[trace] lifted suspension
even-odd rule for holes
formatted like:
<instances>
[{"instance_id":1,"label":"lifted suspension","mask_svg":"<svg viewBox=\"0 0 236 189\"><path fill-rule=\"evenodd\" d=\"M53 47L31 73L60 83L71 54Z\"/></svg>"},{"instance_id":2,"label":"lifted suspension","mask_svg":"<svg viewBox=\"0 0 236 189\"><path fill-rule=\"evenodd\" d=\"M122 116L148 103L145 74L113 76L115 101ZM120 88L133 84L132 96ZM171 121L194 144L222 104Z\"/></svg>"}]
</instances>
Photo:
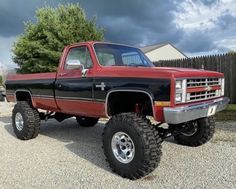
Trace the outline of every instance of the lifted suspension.
<instances>
[{"instance_id":1,"label":"lifted suspension","mask_svg":"<svg viewBox=\"0 0 236 189\"><path fill-rule=\"evenodd\" d=\"M189 130L190 130L191 125L189 125L189 123L182 124L176 125L168 125L168 127L167 128L161 127L161 126L166 123L164 123L160 122L162 123L153 124L158 132L159 132L160 137L164 140L164 139L174 136L178 135Z\"/></svg>"},{"instance_id":2,"label":"lifted suspension","mask_svg":"<svg viewBox=\"0 0 236 189\"><path fill-rule=\"evenodd\" d=\"M53 118L57 120L58 122L62 122L62 121L71 117L72 117L72 115L60 113L58 112L51 112L47 111L46 113L42 112L39 113L40 119L43 120L48 121L46 120L51 119Z\"/></svg>"}]
</instances>

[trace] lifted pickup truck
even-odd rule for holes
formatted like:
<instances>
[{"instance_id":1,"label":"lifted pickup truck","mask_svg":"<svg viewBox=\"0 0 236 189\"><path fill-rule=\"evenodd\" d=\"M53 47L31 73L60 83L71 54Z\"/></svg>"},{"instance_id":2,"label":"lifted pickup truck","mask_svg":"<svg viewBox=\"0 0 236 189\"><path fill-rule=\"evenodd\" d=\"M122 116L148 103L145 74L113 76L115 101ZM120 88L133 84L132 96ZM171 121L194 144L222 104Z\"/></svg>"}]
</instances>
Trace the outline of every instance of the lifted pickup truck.
<instances>
[{"instance_id":1,"label":"lifted pickup truck","mask_svg":"<svg viewBox=\"0 0 236 189\"><path fill-rule=\"evenodd\" d=\"M155 67L139 49L124 45L96 42L85 42L65 47L56 73L47 73L8 75L6 83L6 96L8 101L17 102L12 112L12 124L16 135L19 139L26 140L34 138L38 135L40 127L40 120L54 118L59 121L75 116L79 125L87 127L95 125L101 117L110 118L104 129L103 138L103 146L105 155L109 164L113 171L126 178L135 179L143 177L152 171L158 166L161 155L161 142L167 137L173 136L178 143L190 146L198 146L204 144L212 138L214 131L215 123L213 115L224 108L230 100L224 96L224 78L222 73L201 70ZM162 123L167 123L168 125L163 127Z\"/></svg>"}]
</instances>

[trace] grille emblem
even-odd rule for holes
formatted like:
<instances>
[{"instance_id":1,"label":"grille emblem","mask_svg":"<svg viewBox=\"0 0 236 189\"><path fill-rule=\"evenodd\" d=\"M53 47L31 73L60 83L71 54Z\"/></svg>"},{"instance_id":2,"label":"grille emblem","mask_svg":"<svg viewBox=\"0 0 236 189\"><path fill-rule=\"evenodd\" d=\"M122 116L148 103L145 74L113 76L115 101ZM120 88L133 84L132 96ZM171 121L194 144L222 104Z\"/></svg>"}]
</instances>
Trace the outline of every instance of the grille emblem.
<instances>
[{"instance_id":1,"label":"grille emblem","mask_svg":"<svg viewBox=\"0 0 236 189\"><path fill-rule=\"evenodd\" d=\"M210 86L208 86L204 89L207 91L211 91L212 89L212 87Z\"/></svg>"}]
</instances>

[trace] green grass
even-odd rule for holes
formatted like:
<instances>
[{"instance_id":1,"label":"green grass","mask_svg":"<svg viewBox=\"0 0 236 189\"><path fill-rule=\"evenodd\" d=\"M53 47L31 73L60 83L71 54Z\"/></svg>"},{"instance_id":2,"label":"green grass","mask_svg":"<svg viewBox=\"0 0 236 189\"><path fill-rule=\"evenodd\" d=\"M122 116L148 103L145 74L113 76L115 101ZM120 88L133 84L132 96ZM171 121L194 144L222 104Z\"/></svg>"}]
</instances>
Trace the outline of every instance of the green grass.
<instances>
[{"instance_id":1,"label":"green grass","mask_svg":"<svg viewBox=\"0 0 236 189\"><path fill-rule=\"evenodd\" d=\"M236 121L236 104L229 104L226 108L226 109L222 111L217 113L216 116L216 120L219 121Z\"/></svg>"},{"instance_id":2,"label":"green grass","mask_svg":"<svg viewBox=\"0 0 236 189\"><path fill-rule=\"evenodd\" d=\"M226 109L223 111L236 111L236 104L228 104Z\"/></svg>"}]
</instances>

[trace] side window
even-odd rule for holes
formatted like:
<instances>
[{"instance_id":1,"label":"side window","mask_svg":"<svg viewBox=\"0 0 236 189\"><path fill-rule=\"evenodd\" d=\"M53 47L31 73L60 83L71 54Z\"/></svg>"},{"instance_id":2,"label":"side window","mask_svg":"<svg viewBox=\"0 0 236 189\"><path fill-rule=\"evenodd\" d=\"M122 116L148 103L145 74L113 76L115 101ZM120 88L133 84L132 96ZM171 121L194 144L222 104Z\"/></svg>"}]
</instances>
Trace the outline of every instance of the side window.
<instances>
[{"instance_id":1,"label":"side window","mask_svg":"<svg viewBox=\"0 0 236 189\"><path fill-rule=\"evenodd\" d=\"M97 54L100 64L102 64L104 66L110 66L115 65L115 59L114 54L102 52L98 52Z\"/></svg>"},{"instance_id":2,"label":"side window","mask_svg":"<svg viewBox=\"0 0 236 189\"><path fill-rule=\"evenodd\" d=\"M87 69L92 67L93 66L89 51L88 50L86 46L81 46L83 47L77 47L70 49L66 59L66 61L64 69L74 69L74 67L70 67L68 64L68 62L72 62L76 63L81 62L79 63L84 65L84 68L88 68Z\"/></svg>"}]
</instances>

